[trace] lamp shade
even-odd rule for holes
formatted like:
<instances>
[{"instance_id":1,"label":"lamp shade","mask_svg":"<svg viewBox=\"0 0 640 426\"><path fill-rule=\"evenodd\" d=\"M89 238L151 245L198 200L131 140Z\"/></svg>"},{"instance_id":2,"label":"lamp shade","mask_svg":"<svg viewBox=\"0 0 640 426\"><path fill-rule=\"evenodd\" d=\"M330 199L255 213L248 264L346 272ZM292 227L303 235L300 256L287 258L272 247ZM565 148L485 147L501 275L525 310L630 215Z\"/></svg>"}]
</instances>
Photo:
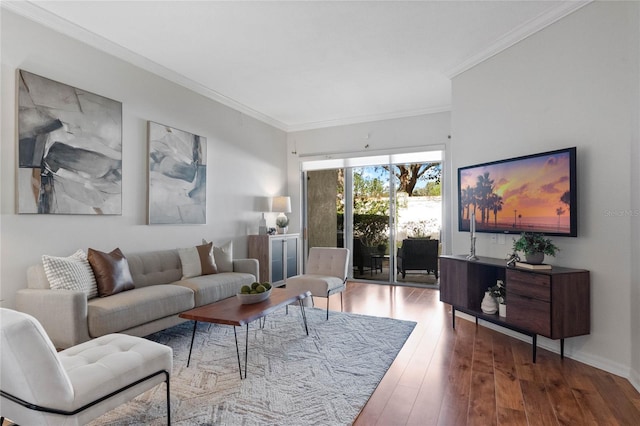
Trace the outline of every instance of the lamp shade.
<instances>
[{"instance_id":1,"label":"lamp shade","mask_svg":"<svg viewBox=\"0 0 640 426\"><path fill-rule=\"evenodd\" d=\"M272 209L270 209L274 212L289 213L291 212L291 201L289 196L278 196L273 198L272 205Z\"/></svg>"}]
</instances>

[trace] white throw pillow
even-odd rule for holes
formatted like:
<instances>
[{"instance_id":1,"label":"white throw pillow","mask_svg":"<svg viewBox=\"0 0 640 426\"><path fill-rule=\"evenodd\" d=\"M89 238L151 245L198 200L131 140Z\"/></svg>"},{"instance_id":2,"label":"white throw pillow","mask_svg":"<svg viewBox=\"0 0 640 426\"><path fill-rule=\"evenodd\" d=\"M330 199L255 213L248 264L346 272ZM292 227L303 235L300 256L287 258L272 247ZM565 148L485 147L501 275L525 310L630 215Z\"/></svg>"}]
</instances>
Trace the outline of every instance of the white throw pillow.
<instances>
[{"instance_id":1,"label":"white throw pillow","mask_svg":"<svg viewBox=\"0 0 640 426\"><path fill-rule=\"evenodd\" d=\"M214 258L218 267L219 272L233 272L233 249L232 240L218 247L216 246L213 247L213 252Z\"/></svg>"},{"instance_id":2,"label":"white throw pillow","mask_svg":"<svg viewBox=\"0 0 640 426\"><path fill-rule=\"evenodd\" d=\"M50 284L51 289L58 290L62 289L66 290L81 291L87 294L87 298L90 299L97 296L97 285L95 276L84 251L80 249L72 255L68 257L56 257L43 254L42 259L45 273Z\"/></svg>"}]
</instances>

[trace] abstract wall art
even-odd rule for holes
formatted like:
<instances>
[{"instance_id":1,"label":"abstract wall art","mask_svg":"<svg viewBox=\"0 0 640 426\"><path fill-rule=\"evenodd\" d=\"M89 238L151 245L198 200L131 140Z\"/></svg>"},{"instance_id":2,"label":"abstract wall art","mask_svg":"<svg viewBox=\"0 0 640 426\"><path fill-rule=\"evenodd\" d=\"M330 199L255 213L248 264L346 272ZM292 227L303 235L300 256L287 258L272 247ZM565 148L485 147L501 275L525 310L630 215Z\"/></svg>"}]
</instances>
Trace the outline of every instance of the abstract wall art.
<instances>
[{"instance_id":1,"label":"abstract wall art","mask_svg":"<svg viewBox=\"0 0 640 426\"><path fill-rule=\"evenodd\" d=\"M18 152L18 213L59 214L118 215L122 213L122 103L18 69Z\"/></svg>"},{"instance_id":2,"label":"abstract wall art","mask_svg":"<svg viewBox=\"0 0 640 426\"><path fill-rule=\"evenodd\" d=\"M171 127L149 121L148 126L149 168L149 214L148 219L150 224L206 224L206 138Z\"/></svg>"}]
</instances>

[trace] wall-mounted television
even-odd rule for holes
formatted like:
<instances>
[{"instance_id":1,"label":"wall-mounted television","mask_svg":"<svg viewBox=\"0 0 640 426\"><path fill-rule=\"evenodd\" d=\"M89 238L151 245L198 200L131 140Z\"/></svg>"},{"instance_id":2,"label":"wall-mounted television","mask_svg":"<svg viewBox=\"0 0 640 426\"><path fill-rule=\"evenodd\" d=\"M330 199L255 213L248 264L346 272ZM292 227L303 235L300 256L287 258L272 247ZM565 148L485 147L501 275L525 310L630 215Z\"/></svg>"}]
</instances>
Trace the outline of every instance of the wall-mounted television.
<instances>
[{"instance_id":1,"label":"wall-mounted television","mask_svg":"<svg viewBox=\"0 0 640 426\"><path fill-rule=\"evenodd\" d=\"M475 214L476 232L499 233L539 232L549 235L577 237L576 153L576 147L564 149L458 168L458 231L470 231L470 217Z\"/></svg>"}]
</instances>

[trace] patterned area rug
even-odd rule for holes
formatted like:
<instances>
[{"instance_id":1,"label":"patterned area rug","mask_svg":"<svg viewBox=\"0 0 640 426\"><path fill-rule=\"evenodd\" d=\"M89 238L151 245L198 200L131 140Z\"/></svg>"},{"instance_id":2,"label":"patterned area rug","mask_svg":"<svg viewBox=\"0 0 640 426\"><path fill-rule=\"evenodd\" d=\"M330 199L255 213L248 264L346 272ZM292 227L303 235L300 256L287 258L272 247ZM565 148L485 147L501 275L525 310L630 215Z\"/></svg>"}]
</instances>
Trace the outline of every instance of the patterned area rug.
<instances>
[{"instance_id":1,"label":"patterned area rug","mask_svg":"<svg viewBox=\"0 0 640 426\"><path fill-rule=\"evenodd\" d=\"M263 330L255 321L249 328L248 379L240 380L233 327L203 323L198 324L190 365L186 367L193 324L188 322L152 335L149 339L171 346L174 352L174 362L171 383L172 425L347 425L352 423L368 400L415 326L414 322L331 311L329 321L325 320L326 310L306 307L309 330L309 337L305 333L299 307L290 307L288 316L284 308L268 316ZM130 402L98 418L91 425L166 425L165 385L160 385ZM243 367L245 334L246 327L237 328Z\"/></svg>"}]
</instances>

